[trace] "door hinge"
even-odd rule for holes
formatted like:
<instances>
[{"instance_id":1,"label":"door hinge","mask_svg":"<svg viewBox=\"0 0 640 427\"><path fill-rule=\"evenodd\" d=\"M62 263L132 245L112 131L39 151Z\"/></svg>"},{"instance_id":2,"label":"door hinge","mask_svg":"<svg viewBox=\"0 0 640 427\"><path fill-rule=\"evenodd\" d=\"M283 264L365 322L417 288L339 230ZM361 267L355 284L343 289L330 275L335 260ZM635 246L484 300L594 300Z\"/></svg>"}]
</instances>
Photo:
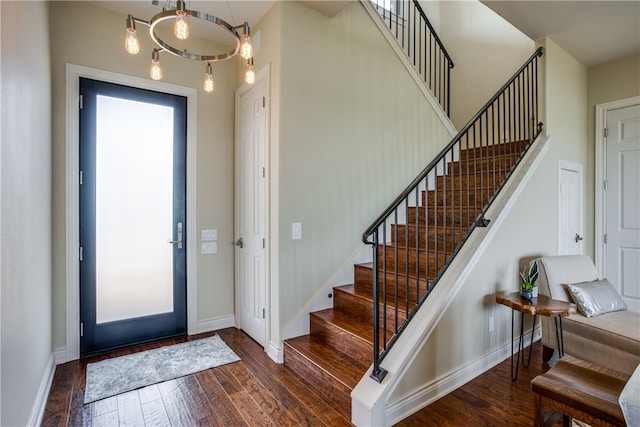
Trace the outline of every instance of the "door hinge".
<instances>
[{"instance_id":1,"label":"door hinge","mask_svg":"<svg viewBox=\"0 0 640 427\"><path fill-rule=\"evenodd\" d=\"M79 249L79 260L82 261L83 261L83 249L82 245Z\"/></svg>"},{"instance_id":2,"label":"door hinge","mask_svg":"<svg viewBox=\"0 0 640 427\"><path fill-rule=\"evenodd\" d=\"M605 192L608 188L608 181L606 180L605 179L603 185Z\"/></svg>"},{"instance_id":3,"label":"door hinge","mask_svg":"<svg viewBox=\"0 0 640 427\"><path fill-rule=\"evenodd\" d=\"M265 167L262 167L262 177L265 178L266 176L266 171Z\"/></svg>"},{"instance_id":4,"label":"door hinge","mask_svg":"<svg viewBox=\"0 0 640 427\"><path fill-rule=\"evenodd\" d=\"M83 322L80 322L80 337L83 337L84 333L84 326Z\"/></svg>"},{"instance_id":5,"label":"door hinge","mask_svg":"<svg viewBox=\"0 0 640 427\"><path fill-rule=\"evenodd\" d=\"M82 185L83 185L83 173L82 169L79 173L79 184Z\"/></svg>"},{"instance_id":6,"label":"door hinge","mask_svg":"<svg viewBox=\"0 0 640 427\"><path fill-rule=\"evenodd\" d=\"M265 308L263 308L262 311L262 317L264 320L266 316L265 313Z\"/></svg>"},{"instance_id":7,"label":"door hinge","mask_svg":"<svg viewBox=\"0 0 640 427\"><path fill-rule=\"evenodd\" d=\"M83 108L83 95L80 95L79 98L79 109L82 110Z\"/></svg>"},{"instance_id":8,"label":"door hinge","mask_svg":"<svg viewBox=\"0 0 640 427\"><path fill-rule=\"evenodd\" d=\"M263 238L263 250L266 246L266 240L267 239Z\"/></svg>"},{"instance_id":9,"label":"door hinge","mask_svg":"<svg viewBox=\"0 0 640 427\"><path fill-rule=\"evenodd\" d=\"M607 234L604 234L604 243L607 244Z\"/></svg>"},{"instance_id":10,"label":"door hinge","mask_svg":"<svg viewBox=\"0 0 640 427\"><path fill-rule=\"evenodd\" d=\"M263 102L262 105L264 109L266 106L266 99L263 95L262 100Z\"/></svg>"},{"instance_id":11,"label":"door hinge","mask_svg":"<svg viewBox=\"0 0 640 427\"><path fill-rule=\"evenodd\" d=\"M605 138L608 137L608 128L604 128L604 136Z\"/></svg>"}]
</instances>

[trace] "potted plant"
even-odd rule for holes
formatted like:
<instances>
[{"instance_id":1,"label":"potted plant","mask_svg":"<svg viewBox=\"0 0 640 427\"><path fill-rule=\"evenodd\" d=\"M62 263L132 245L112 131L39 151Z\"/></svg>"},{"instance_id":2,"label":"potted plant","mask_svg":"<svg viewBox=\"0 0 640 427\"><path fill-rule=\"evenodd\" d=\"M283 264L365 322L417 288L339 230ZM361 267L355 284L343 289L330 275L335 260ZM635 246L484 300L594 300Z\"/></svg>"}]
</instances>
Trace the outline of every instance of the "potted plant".
<instances>
[{"instance_id":1,"label":"potted plant","mask_svg":"<svg viewBox=\"0 0 640 427\"><path fill-rule=\"evenodd\" d=\"M534 297L533 292L535 288L535 283L538 278L539 273L537 261L533 261L530 265L528 270L525 268L521 273L520 271L520 276L522 281L521 286L521 297L527 300L530 300Z\"/></svg>"}]
</instances>

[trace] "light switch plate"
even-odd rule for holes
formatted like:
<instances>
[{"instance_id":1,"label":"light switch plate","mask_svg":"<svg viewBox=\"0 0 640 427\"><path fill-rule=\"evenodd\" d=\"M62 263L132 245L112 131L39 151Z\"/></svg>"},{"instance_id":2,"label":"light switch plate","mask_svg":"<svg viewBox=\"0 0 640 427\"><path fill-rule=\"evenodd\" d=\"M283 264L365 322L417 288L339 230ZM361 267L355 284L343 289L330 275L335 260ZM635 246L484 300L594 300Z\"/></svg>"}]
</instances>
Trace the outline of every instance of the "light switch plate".
<instances>
[{"instance_id":1,"label":"light switch plate","mask_svg":"<svg viewBox=\"0 0 640 427\"><path fill-rule=\"evenodd\" d=\"M217 239L217 229L208 229L206 230L201 230L201 240L204 241L216 241Z\"/></svg>"},{"instance_id":2,"label":"light switch plate","mask_svg":"<svg viewBox=\"0 0 640 427\"><path fill-rule=\"evenodd\" d=\"M217 242L202 242L201 245L201 253L204 254L212 254L217 253Z\"/></svg>"},{"instance_id":3,"label":"light switch plate","mask_svg":"<svg viewBox=\"0 0 640 427\"><path fill-rule=\"evenodd\" d=\"M292 240L301 240L302 238L302 224L300 223L292 223Z\"/></svg>"}]
</instances>

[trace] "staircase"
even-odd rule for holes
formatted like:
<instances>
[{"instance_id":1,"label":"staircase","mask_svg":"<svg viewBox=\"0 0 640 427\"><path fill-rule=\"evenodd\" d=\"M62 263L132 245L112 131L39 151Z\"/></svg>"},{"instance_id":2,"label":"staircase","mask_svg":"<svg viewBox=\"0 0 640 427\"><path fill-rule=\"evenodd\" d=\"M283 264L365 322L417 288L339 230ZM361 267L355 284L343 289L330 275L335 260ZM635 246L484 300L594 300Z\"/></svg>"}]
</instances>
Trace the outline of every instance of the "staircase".
<instances>
[{"instance_id":1,"label":"staircase","mask_svg":"<svg viewBox=\"0 0 640 427\"><path fill-rule=\"evenodd\" d=\"M429 287L448 264L480 214L515 166L529 141L514 142L460 149L445 165L446 175L436 176L432 189L424 189L416 206L408 207L405 223L397 221L389 226L388 242L379 244L377 261L380 290L378 294L383 308L379 320L379 343L387 343L411 314L424 295L428 295ZM334 287L333 308L310 313L310 334L285 341L285 366L297 373L308 386L312 388L348 420L351 415L351 392L373 362L374 346L374 263L354 265L354 284Z\"/></svg>"},{"instance_id":2,"label":"staircase","mask_svg":"<svg viewBox=\"0 0 640 427\"><path fill-rule=\"evenodd\" d=\"M354 284L334 287L333 308L310 313L310 334L284 341L285 368L294 373L347 420L351 420L351 393L371 366L371 381L382 383L386 373L381 363L428 297L476 227L487 227L485 213L543 128L539 119L538 84L538 59L543 53L540 47L463 128L453 139L379 216L363 234L362 241L372 247L372 263L354 265ZM394 13L378 9L386 28L395 35L401 49L409 58L432 93L440 95L436 97L444 112L449 110L449 71L454 65L416 0L402 0L403 25ZM429 36L430 43L421 43L416 35ZM371 412L372 400L361 408ZM400 374L391 379L396 384L403 379ZM431 63L431 58L441 58L440 62Z\"/></svg>"}]
</instances>

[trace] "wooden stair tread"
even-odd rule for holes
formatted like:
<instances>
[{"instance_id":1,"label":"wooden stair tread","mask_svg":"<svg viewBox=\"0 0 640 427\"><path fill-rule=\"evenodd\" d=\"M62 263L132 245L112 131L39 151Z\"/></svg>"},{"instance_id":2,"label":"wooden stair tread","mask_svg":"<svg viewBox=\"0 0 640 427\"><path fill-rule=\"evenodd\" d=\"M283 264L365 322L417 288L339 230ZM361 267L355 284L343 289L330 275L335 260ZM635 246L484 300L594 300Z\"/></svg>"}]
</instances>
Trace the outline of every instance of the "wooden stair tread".
<instances>
[{"instance_id":1,"label":"wooden stair tread","mask_svg":"<svg viewBox=\"0 0 640 427\"><path fill-rule=\"evenodd\" d=\"M394 298L395 294L394 284L398 282L398 297L404 299L409 297L409 301L413 304L410 308L412 309L419 299L428 289L428 283L426 277L422 276L417 282L413 270L408 275L400 272L396 278L394 273L387 273L388 286L386 290L387 298ZM356 288L360 288L364 292L373 293L373 286L372 282L373 270L373 263L364 263L355 265L356 273ZM380 298L382 298L383 292L381 288L379 291ZM417 284L419 289L415 288ZM408 288L406 288L408 282Z\"/></svg>"},{"instance_id":2,"label":"wooden stair tread","mask_svg":"<svg viewBox=\"0 0 640 427\"><path fill-rule=\"evenodd\" d=\"M285 340L285 344L330 375L335 379L350 389L354 388L369 367L337 350L331 348L317 341L309 335L305 335L294 338Z\"/></svg>"},{"instance_id":3,"label":"wooden stair tread","mask_svg":"<svg viewBox=\"0 0 640 427\"><path fill-rule=\"evenodd\" d=\"M427 208L430 212L435 210L440 213L444 212L449 213L460 213L460 211L464 212L471 211L476 211L480 212L481 209L472 205L473 206L462 205L464 206L453 206L449 205L445 206L438 205L435 209L432 205L427 207L423 206L414 207L416 206L411 206L408 208L410 213L413 210L418 210L423 213ZM453 225L459 229L460 225ZM449 227L448 223L446 226Z\"/></svg>"},{"instance_id":4,"label":"wooden stair tread","mask_svg":"<svg viewBox=\"0 0 640 427\"><path fill-rule=\"evenodd\" d=\"M373 270L373 265L372 261L367 263L361 263L355 265L365 268L367 268ZM398 277L403 277L407 276L415 280L415 276L411 270L408 275L403 272L398 272ZM424 277L420 277L420 282L426 284L426 280ZM383 267L379 266L379 271L382 272L382 268ZM390 274L394 272L388 272Z\"/></svg>"},{"instance_id":5,"label":"wooden stair tread","mask_svg":"<svg viewBox=\"0 0 640 427\"><path fill-rule=\"evenodd\" d=\"M352 295L358 298L365 300L373 306L373 296L371 292L366 291L359 289L353 284L348 284L334 287L334 292L344 292ZM406 315L406 310L400 306L396 307L395 301L391 299L387 298L387 305L389 310L393 310L397 309L402 314ZM399 301L400 303L403 301Z\"/></svg>"},{"instance_id":6,"label":"wooden stair tread","mask_svg":"<svg viewBox=\"0 0 640 427\"><path fill-rule=\"evenodd\" d=\"M481 145L473 147L460 147L460 157L468 153L481 153L485 155L489 153L504 153L521 152L525 148L528 143L528 140L521 140L519 141L505 142L493 144Z\"/></svg>"},{"instance_id":7,"label":"wooden stair tread","mask_svg":"<svg viewBox=\"0 0 640 427\"><path fill-rule=\"evenodd\" d=\"M366 322L354 318L331 308L310 313L311 315L348 333L372 345L373 345L373 325L366 318Z\"/></svg>"}]
</instances>

